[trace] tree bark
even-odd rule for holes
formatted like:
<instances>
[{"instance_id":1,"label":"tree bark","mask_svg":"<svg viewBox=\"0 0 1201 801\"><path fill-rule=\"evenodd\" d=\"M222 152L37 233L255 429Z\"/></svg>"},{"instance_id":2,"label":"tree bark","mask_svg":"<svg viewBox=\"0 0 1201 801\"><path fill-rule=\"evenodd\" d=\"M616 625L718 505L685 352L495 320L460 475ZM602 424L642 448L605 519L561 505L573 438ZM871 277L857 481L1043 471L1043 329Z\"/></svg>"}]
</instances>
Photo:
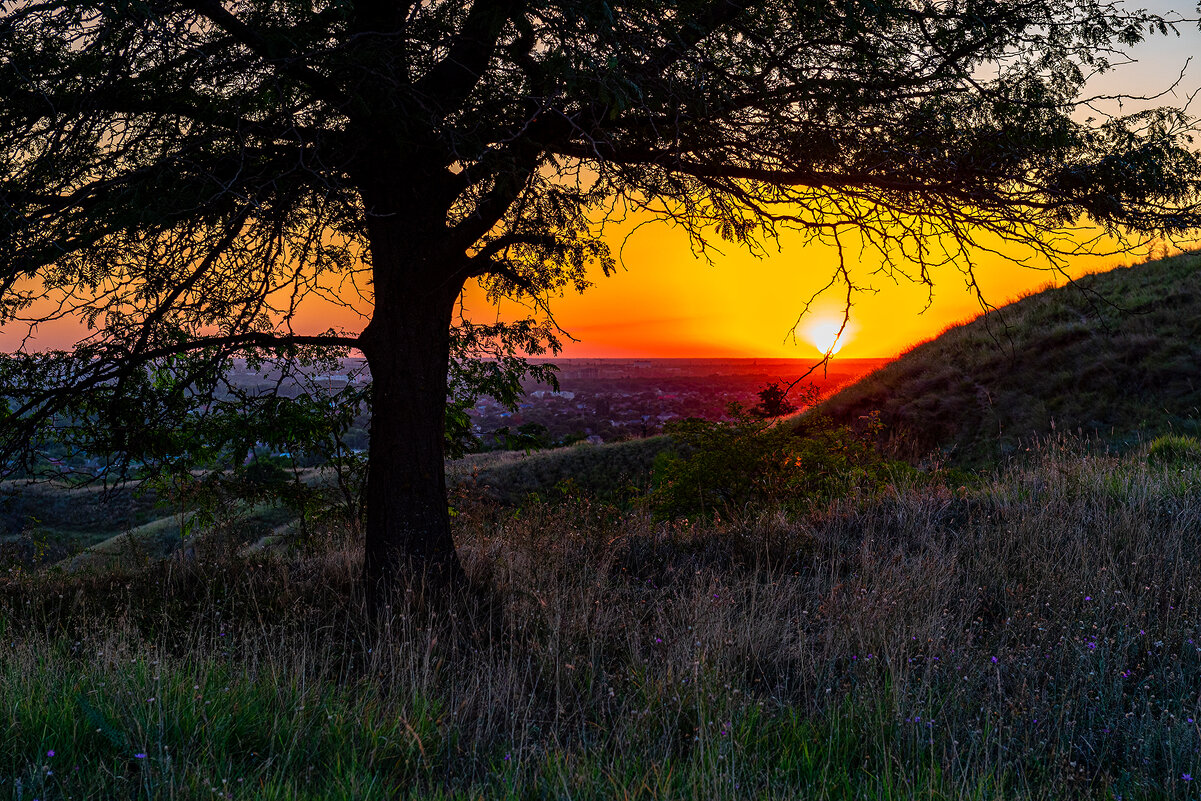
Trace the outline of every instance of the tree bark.
<instances>
[{"instance_id":1,"label":"tree bark","mask_svg":"<svg viewBox=\"0 0 1201 801\"><path fill-rule=\"evenodd\" d=\"M440 592L465 581L450 529L444 463L444 427L452 314L462 283L446 279L449 273L414 253L403 232L377 222L371 233L375 297L375 313L359 341L372 373L372 411L365 505L366 520L364 577L369 614L375 619L401 590L412 589Z\"/></svg>"}]
</instances>

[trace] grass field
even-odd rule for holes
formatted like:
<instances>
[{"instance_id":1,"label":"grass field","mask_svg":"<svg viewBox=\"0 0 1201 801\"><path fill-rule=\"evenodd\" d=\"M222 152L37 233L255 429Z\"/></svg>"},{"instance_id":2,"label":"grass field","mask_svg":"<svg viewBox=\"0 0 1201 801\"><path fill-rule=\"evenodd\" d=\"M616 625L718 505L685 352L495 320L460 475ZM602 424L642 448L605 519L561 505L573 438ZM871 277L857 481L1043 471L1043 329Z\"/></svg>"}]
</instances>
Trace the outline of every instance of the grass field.
<instances>
[{"instance_id":1,"label":"grass field","mask_svg":"<svg viewBox=\"0 0 1201 801\"><path fill-rule=\"evenodd\" d=\"M581 499L504 508L485 501L460 501L456 534L475 589L454 611L413 599L368 637L356 584L360 551L346 533L333 528L306 551L69 575L53 571L9 573L0 587L0 796L28 799L159 798L297 799L412 798L1195 798L1201 775L1201 564L1199 553L1201 467L1188 447L1118 458L1085 455L1061 441L973 487L923 479L827 503L799 516L654 523L648 514Z\"/></svg>"}]
</instances>

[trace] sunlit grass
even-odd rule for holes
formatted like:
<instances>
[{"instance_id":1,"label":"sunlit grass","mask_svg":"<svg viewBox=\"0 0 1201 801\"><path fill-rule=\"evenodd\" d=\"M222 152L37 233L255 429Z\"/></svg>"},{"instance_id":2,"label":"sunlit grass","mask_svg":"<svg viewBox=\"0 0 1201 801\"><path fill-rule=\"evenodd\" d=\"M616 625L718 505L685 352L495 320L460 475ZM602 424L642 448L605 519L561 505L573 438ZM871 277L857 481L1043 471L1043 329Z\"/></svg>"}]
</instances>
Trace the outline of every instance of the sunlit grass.
<instances>
[{"instance_id":1,"label":"sunlit grass","mask_svg":"<svg viewBox=\"0 0 1201 801\"><path fill-rule=\"evenodd\" d=\"M1030 464L971 490L925 482L838 502L800 520L774 515L708 524L652 522L647 515L583 501L508 509L464 502L456 519L464 560L480 590L453 613L415 597L369 638L355 598L358 550L335 540L304 556L166 565L128 573L73 577L44 574L7 579L0 601L0 795L45 801L63 798L568 798L1190 798L1201 769L1201 669L1198 469L1192 462L1100 459L1051 446Z\"/></svg>"}]
</instances>

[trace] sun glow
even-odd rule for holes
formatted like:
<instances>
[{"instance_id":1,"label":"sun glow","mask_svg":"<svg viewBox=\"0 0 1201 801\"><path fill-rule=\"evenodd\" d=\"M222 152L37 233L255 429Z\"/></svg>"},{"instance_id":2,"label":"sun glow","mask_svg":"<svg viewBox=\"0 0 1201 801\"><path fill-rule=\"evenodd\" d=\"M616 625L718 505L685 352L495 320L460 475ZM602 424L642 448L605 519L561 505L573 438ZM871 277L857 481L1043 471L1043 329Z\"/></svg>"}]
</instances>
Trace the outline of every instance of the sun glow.
<instances>
[{"instance_id":1,"label":"sun glow","mask_svg":"<svg viewBox=\"0 0 1201 801\"><path fill-rule=\"evenodd\" d=\"M818 317L799 325L797 331L799 337L809 342L823 355L832 355L837 353L846 343L850 339L851 331L851 326L848 321L844 328L844 319L840 317Z\"/></svg>"}]
</instances>

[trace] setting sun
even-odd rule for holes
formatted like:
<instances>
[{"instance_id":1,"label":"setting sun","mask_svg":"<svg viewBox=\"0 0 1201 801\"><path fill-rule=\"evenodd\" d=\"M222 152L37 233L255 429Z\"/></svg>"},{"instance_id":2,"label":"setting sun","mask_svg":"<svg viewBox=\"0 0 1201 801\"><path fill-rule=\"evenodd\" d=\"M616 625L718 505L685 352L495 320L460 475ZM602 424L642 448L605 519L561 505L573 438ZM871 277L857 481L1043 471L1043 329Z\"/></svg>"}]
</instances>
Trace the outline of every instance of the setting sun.
<instances>
[{"instance_id":1,"label":"setting sun","mask_svg":"<svg viewBox=\"0 0 1201 801\"><path fill-rule=\"evenodd\" d=\"M823 355L835 355L850 338L852 327L848 321L844 328L844 319L840 317L818 317L806 322L802 322L797 328L798 337L810 343Z\"/></svg>"}]
</instances>

